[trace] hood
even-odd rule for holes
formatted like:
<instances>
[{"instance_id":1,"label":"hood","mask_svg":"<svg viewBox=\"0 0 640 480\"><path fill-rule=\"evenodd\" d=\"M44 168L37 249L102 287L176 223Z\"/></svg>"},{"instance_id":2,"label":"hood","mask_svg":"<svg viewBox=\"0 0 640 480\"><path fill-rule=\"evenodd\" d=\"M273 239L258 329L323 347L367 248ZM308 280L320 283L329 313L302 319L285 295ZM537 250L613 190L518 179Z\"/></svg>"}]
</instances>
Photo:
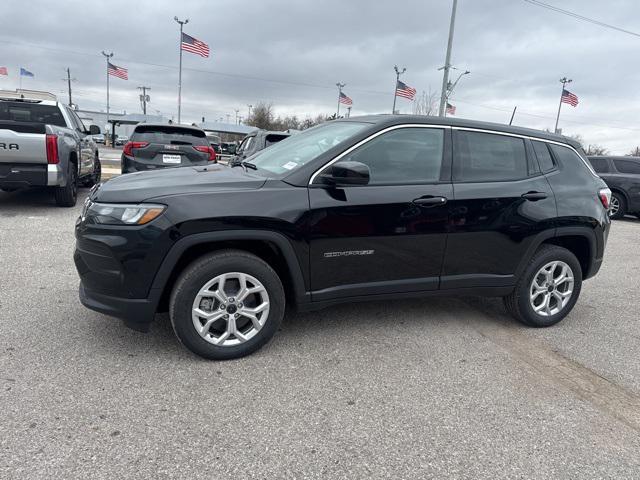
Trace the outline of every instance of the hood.
<instances>
[{"instance_id":1,"label":"hood","mask_svg":"<svg viewBox=\"0 0 640 480\"><path fill-rule=\"evenodd\" d=\"M206 192L214 190L245 190L258 189L266 182L266 178L252 173L241 167L232 168L218 164L205 166L170 168L127 174L112 178L104 183L91 194L92 201L111 203L137 203L150 200L155 197Z\"/></svg>"}]
</instances>

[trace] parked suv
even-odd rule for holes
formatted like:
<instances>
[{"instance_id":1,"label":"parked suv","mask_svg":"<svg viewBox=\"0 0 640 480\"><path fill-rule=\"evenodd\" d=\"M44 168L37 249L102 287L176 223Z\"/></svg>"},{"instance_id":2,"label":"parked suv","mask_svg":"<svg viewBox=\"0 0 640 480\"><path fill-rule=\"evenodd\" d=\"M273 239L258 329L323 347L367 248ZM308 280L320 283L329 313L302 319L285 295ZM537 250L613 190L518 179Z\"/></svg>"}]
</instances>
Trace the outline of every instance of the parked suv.
<instances>
[{"instance_id":1,"label":"parked suv","mask_svg":"<svg viewBox=\"0 0 640 480\"><path fill-rule=\"evenodd\" d=\"M616 219L624 217L627 213L640 217L640 157L622 156L589 156L589 160L596 172L607 184L612 191L612 195L610 212L611 218Z\"/></svg>"},{"instance_id":2,"label":"parked suv","mask_svg":"<svg viewBox=\"0 0 640 480\"><path fill-rule=\"evenodd\" d=\"M83 123L74 110L56 100L54 95L46 92L28 91L0 91L0 189L10 191L33 187L49 187L55 196L56 203L64 208L76 205L78 186L92 186L101 180L101 167L97 146L92 136L100 133L100 128L92 124L88 129Z\"/></svg>"},{"instance_id":3,"label":"parked suv","mask_svg":"<svg viewBox=\"0 0 640 480\"><path fill-rule=\"evenodd\" d=\"M172 167L203 165L216 162L216 153L206 137L205 132L197 127L165 124L153 124L141 123L136 126L129 141L124 145L121 160L121 170L123 174L128 173Z\"/></svg>"},{"instance_id":4,"label":"parked suv","mask_svg":"<svg viewBox=\"0 0 640 480\"><path fill-rule=\"evenodd\" d=\"M343 302L380 300L427 295L453 294L502 296L511 315L528 325L542 328L560 322L572 309L580 294L582 281L596 275L601 265L610 225L608 211L611 192L591 168L577 143L562 136L509 126L436 117L382 115L331 121L296 135L261 152L236 167L214 165L117 177L93 190L76 225L75 263L81 279L80 300L89 308L121 318L132 328L146 332L157 311L168 310L175 333L190 350L209 359L227 359L249 354L265 344L277 330L287 304L304 311Z\"/></svg>"},{"instance_id":5,"label":"parked suv","mask_svg":"<svg viewBox=\"0 0 640 480\"><path fill-rule=\"evenodd\" d=\"M240 144L235 153L235 157L230 162L231 165L238 165L245 159L258 152L289 137L292 134L285 132L280 132L261 130L256 130L245 137Z\"/></svg>"}]
</instances>

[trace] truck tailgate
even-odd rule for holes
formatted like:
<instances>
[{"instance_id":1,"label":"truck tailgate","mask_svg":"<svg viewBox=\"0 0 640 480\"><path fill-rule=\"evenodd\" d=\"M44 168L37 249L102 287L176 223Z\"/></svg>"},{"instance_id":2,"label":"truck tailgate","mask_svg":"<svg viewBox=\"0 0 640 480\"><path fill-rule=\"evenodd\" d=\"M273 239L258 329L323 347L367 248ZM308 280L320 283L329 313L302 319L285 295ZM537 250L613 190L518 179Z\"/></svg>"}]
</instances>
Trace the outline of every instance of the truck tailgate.
<instances>
[{"instance_id":1,"label":"truck tailgate","mask_svg":"<svg viewBox=\"0 0 640 480\"><path fill-rule=\"evenodd\" d=\"M46 164L47 162L45 135L47 126L37 123L0 121L0 163L25 164L31 163Z\"/></svg>"}]
</instances>

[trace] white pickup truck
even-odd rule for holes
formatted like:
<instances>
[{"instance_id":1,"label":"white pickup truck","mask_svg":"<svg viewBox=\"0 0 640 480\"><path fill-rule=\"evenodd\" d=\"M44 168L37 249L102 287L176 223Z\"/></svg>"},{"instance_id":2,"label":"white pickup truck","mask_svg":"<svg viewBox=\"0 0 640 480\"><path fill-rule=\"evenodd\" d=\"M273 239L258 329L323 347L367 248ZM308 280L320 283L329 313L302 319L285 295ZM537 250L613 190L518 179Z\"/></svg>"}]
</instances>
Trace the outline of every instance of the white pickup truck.
<instances>
[{"instance_id":1,"label":"white pickup truck","mask_svg":"<svg viewBox=\"0 0 640 480\"><path fill-rule=\"evenodd\" d=\"M49 187L53 190L57 204L66 208L76 204L78 186L91 186L100 182L101 168L97 146L91 135L100 133L99 127L92 125L87 129L74 111L65 105L58 102L54 96L45 92L21 91L0 91L0 190L11 191L31 187Z\"/></svg>"}]
</instances>

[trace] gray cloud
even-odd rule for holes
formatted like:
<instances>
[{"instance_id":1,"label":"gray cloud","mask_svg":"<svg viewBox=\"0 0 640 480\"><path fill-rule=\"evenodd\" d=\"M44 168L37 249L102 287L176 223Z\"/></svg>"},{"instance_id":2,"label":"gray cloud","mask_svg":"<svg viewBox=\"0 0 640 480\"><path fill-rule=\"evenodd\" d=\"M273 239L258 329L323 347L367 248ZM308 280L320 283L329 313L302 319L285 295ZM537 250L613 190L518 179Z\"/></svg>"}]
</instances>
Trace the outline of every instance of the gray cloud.
<instances>
[{"instance_id":1,"label":"gray cloud","mask_svg":"<svg viewBox=\"0 0 640 480\"><path fill-rule=\"evenodd\" d=\"M209 60L185 53L183 79L183 119L188 121L233 116L236 108L246 115L246 104L264 100L273 102L277 112L308 116L335 111L337 81L348 83L344 91L354 99L353 114L389 112L393 101L394 63L408 68L402 79L419 90L439 90L447 33L450 2L439 0L372 1L302 0L234 1L62 2L4 0L3 5L4 28L0 38L0 64L10 68L11 77L0 77L0 88L14 88L18 86L17 70L20 65L36 73L36 79L25 79L22 86L48 90L64 96L64 68L70 67L75 78L75 100L82 108L105 109L105 66L100 50L115 51L113 62L129 69L130 81L112 78L112 105L115 110L139 111L137 85L152 86L151 112L158 110L169 116L176 113L178 32L173 15L191 18L184 31L207 42L214 53ZM561 125L567 134L580 134L587 142L603 144L616 153L625 153L640 142L640 126L637 122L639 70L636 60L640 39L578 21L517 0L460 0L452 61L457 67L473 71L461 81L453 100L460 117L506 122L514 106L518 106L515 124L539 128L553 128L560 87L558 79L565 75L574 79L570 87L581 99L577 109L564 104ZM638 18L640 6L635 0L600 2L562 1L561 7L633 30L640 30L630 19ZM399 98L398 104L402 112L410 112L411 102Z\"/></svg>"}]
</instances>

